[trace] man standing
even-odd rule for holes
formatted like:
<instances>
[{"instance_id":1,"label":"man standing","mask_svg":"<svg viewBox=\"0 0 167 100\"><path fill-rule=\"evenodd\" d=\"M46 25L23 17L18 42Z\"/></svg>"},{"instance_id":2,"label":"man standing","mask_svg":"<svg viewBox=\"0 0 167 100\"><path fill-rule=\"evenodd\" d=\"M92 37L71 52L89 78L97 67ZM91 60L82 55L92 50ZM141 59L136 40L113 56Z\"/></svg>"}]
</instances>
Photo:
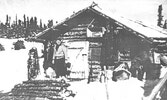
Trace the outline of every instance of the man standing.
<instances>
[{"instance_id":1,"label":"man standing","mask_svg":"<svg viewBox=\"0 0 167 100\"><path fill-rule=\"evenodd\" d=\"M46 72L46 70L50 67L52 67L52 63L53 53L53 43L51 41L47 41L44 43L44 47L43 56L42 54L41 58L44 58L43 66L44 70L44 74L45 74L47 78L48 76Z\"/></svg>"},{"instance_id":2,"label":"man standing","mask_svg":"<svg viewBox=\"0 0 167 100\"><path fill-rule=\"evenodd\" d=\"M62 43L61 39L57 39L54 47L53 58L54 67L53 68L56 74L56 78L65 78L66 73L67 69L65 66L65 62L67 59L67 47L63 44Z\"/></svg>"}]
</instances>

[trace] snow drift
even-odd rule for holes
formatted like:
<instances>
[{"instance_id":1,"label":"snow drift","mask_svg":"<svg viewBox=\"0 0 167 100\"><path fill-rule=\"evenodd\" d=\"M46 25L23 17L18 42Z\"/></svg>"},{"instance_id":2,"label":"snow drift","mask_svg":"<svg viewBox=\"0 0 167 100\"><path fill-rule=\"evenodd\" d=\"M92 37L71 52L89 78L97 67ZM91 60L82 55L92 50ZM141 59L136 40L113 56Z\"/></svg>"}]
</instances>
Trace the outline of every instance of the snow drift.
<instances>
[{"instance_id":1,"label":"snow drift","mask_svg":"<svg viewBox=\"0 0 167 100\"><path fill-rule=\"evenodd\" d=\"M0 91L7 92L11 90L14 86L15 85L22 82L23 81L27 80L27 61L29 56L28 55L29 50L33 47L37 47L40 56L41 54L42 45L41 43L27 42L25 41L24 43L26 47L26 49L16 50L12 49L13 47L13 42L15 42L19 39L1 39L0 37L0 43L4 46L5 50L0 52L0 81L1 79L0 86Z\"/></svg>"}]
</instances>

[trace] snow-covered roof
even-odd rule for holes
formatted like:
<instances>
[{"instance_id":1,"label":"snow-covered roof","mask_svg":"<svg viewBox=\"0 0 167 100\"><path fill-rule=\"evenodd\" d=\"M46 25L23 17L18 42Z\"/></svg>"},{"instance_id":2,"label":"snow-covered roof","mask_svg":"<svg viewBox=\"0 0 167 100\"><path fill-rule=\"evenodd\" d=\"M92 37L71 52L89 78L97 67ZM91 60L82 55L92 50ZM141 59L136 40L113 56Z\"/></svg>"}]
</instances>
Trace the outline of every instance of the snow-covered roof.
<instances>
[{"instance_id":1,"label":"snow-covered roof","mask_svg":"<svg viewBox=\"0 0 167 100\"><path fill-rule=\"evenodd\" d=\"M166 31L163 29L159 27L151 25L147 25L140 21L136 21L120 16L116 15L112 13L107 10L103 9L99 9L98 7L94 7L93 9L98 11L115 20L116 20L119 25L123 25L122 24L127 27L133 30L134 31L135 31L147 37L154 38L167 38L167 31Z\"/></svg>"}]
</instances>

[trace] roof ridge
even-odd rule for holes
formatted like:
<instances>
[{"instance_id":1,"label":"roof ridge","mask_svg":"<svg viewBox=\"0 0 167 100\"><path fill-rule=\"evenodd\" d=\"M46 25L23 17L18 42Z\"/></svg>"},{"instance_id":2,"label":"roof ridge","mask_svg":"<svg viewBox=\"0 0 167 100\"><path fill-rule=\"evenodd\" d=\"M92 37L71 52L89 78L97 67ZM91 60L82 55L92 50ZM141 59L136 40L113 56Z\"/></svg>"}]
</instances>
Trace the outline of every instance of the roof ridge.
<instances>
[{"instance_id":1,"label":"roof ridge","mask_svg":"<svg viewBox=\"0 0 167 100\"><path fill-rule=\"evenodd\" d=\"M72 18L76 16L86 10L91 8L91 9L95 7L96 6L98 6L98 4L93 1L91 5L80 10L75 13L74 13L70 16L66 18L56 25L51 28L54 28L59 25ZM101 8L99 7L98 7L99 9Z\"/></svg>"}]
</instances>

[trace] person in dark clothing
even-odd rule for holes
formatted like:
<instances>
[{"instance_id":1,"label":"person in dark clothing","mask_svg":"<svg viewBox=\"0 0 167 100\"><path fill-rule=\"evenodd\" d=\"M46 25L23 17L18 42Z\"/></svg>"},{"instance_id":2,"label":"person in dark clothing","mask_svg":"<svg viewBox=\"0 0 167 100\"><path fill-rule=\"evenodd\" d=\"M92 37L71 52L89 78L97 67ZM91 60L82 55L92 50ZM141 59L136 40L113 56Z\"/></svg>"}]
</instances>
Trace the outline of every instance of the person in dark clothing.
<instances>
[{"instance_id":1,"label":"person in dark clothing","mask_svg":"<svg viewBox=\"0 0 167 100\"><path fill-rule=\"evenodd\" d=\"M43 67L44 69L44 73L46 74L46 71L48 68L54 66L52 65L53 51L54 51L52 42L48 41L44 44L44 49L42 57L44 57ZM46 76L47 76L48 75L46 75Z\"/></svg>"},{"instance_id":2,"label":"person in dark clothing","mask_svg":"<svg viewBox=\"0 0 167 100\"><path fill-rule=\"evenodd\" d=\"M143 67L143 74L141 76L143 80L143 76L145 72L146 74L146 75L145 79L148 80L154 80L158 79L160 75L160 71L161 67L159 65L155 64L151 61L151 57L153 57L148 53L144 52L144 55L142 56L144 56L141 62L141 64Z\"/></svg>"},{"instance_id":3,"label":"person in dark clothing","mask_svg":"<svg viewBox=\"0 0 167 100\"><path fill-rule=\"evenodd\" d=\"M145 72L146 74L146 80L149 79L150 79L151 75L150 77L151 70L153 66L153 65L150 60L149 58L145 59L142 61L143 71L142 76L141 74L143 80L143 76Z\"/></svg>"},{"instance_id":4,"label":"person in dark clothing","mask_svg":"<svg viewBox=\"0 0 167 100\"><path fill-rule=\"evenodd\" d=\"M143 79L144 72L143 71L143 65L141 63L141 58L139 57L135 57L132 61L130 71L132 73L132 77L137 77L138 80L142 81Z\"/></svg>"},{"instance_id":5,"label":"person in dark clothing","mask_svg":"<svg viewBox=\"0 0 167 100\"><path fill-rule=\"evenodd\" d=\"M65 62L67 59L67 48L64 44L63 46L61 39L57 39L56 41L56 45L54 47L53 57L54 67L53 68L56 74L56 77L59 78L60 77L61 78L65 78L67 70L66 65L65 67Z\"/></svg>"}]
</instances>

